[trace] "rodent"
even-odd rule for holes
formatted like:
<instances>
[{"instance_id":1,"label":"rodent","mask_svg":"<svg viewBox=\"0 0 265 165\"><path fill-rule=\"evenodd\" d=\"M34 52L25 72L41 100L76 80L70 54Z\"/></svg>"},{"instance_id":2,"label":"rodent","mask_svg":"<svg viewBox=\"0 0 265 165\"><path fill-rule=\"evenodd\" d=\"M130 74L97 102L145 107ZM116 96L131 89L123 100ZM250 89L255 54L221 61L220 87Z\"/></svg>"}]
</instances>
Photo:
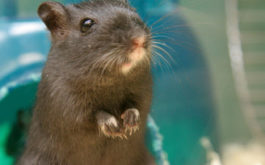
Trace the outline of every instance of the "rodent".
<instances>
[{"instance_id":1,"label":"rodent","mask_svg":"<svg viewBox=\"0 0 265 165\"><path fill-rule=\"evenodd\" d=\"M148 151L144 143L147 117L150 110L152 95L151 56L151 32L139 17L134 8L130 7L126 0L93 0L65 6L57 2L43 2L38 9L38 14L50 32L52 44L42 75L37 94L37 99L25 149L17 164L22 165L148 165L155 164L154 159Z\"/></svg>"}]
</instances>

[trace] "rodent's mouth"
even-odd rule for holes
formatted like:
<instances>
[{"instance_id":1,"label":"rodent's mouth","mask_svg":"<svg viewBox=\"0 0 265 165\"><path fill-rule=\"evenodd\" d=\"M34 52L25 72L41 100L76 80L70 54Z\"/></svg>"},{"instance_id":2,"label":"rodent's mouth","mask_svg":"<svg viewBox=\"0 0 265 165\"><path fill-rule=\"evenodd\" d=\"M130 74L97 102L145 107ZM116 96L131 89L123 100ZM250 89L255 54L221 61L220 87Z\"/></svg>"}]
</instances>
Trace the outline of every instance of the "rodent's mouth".
<instances>
[{"instance_id":1,"label":"rodent's mouth","mask_svg":"<svg viewBox=\"0 0 265 165\"><path fill-rule=\"evenodd\" d=\"M139 47L135 47L132 52L131 51L128 55L128 60L124 63L121 65L121 72L124 74L126 74L142 61L147 58L146 55L146 49L144 47L140 46Z\"/></svg>"}]
</instances>

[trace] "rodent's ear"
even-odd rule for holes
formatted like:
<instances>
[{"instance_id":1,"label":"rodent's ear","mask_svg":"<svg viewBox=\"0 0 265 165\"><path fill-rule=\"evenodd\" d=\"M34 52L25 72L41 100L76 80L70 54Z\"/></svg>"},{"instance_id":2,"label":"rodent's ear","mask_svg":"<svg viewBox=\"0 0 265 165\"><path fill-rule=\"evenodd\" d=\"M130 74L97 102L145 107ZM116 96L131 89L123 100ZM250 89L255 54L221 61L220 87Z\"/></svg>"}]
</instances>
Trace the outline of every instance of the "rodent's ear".
<instances>
[{"instance_id":1,"label":"rodent's ear","mask_svg":"<svg viewBox=\"0 0 265 165\"><path fill-rule=\"evenodd\" d=\"M68 20L69 18L65 8L63 5L57 2L45 2L41 4L38 9L38 14L39 16L43 21L44 22L51 33L53 38L58 39L63 39L67 36L68 28Z\"/></svg>"}]
</instances>

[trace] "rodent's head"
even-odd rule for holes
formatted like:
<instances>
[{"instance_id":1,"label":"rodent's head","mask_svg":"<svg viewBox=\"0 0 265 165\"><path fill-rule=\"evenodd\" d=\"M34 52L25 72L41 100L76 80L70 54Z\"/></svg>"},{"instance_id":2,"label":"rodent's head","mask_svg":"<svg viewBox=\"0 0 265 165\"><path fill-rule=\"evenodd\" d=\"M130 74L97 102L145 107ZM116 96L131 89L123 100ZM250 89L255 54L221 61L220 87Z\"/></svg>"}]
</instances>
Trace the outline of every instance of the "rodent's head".
<instances>
[{"instance_id":1,"label":"rodent's head","mask_svg":"<svg viewBox=\"0 0 265 165\"><path fill-rule=\"evenodd\" d=\"M125 75L137 68L149 68L151 53L151 35L149 30L132 7L130 7L126 0L93 0L91 1L65 6L57 2L45 2L41 4L38 10L39 15L51 33L52 41L51 58L57 58L57 63L62 62L63 67L73 70L83 75L91 72L96 73L120 73Z\"/></svg>"}]
</instances>

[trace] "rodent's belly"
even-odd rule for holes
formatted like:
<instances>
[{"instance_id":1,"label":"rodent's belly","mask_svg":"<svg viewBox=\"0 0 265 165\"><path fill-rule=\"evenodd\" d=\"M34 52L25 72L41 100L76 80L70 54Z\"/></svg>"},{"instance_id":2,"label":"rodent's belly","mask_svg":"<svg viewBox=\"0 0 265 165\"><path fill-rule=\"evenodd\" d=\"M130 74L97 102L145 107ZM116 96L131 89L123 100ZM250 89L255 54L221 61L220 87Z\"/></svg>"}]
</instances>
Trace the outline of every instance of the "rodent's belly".
<instances>
[{"instance_id":1,"label":"rodent's belly","mask_svg":"<svg viewBox=\"0 0 265 165\"><path fill-rule=\"evenodd\" d=\"M133 160L136 155L134 154L144 153L145 149L142 148L143 145L137 145L142 138L141 139L139 135L137 136L131 137L130 139L126 140L117 140L109 139L105 137L97 137L97 138L96 142L95 139L89 139L92 137L87 137L86 141L83 141L83 143L79 143L80 146L75 146L78 148L72 148L74 149L69 152L70 153L67 157L66 155L67 161L67 165L107 165L134 165L134 163L131 163L130 160ZM92 144L89 142L90 140L95 141L95 144Z\"/></svg>"}]
</instances>

